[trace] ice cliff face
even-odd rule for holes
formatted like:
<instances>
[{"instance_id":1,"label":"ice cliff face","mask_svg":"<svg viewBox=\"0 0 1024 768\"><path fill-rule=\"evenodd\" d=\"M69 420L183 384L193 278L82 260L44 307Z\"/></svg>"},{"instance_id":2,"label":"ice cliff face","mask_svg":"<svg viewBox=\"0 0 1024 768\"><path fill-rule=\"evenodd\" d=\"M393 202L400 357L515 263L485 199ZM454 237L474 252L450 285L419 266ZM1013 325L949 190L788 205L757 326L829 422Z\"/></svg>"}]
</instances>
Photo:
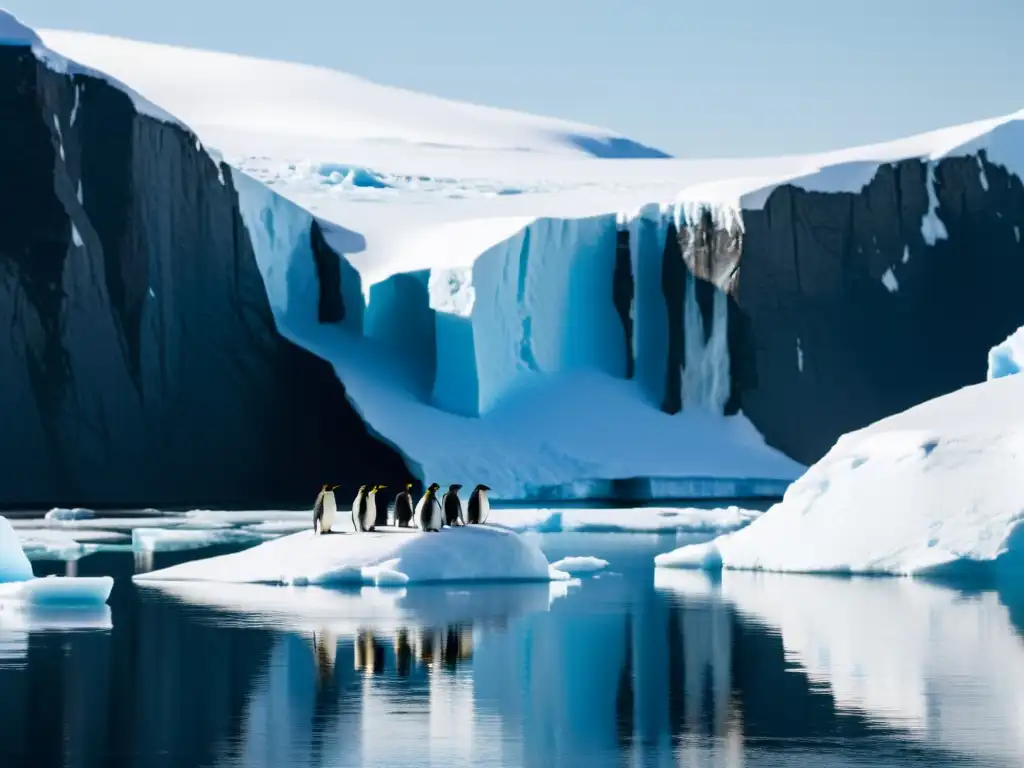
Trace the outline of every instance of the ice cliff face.
<instances>
[{"instance_id":1,"label":"ice cliff face","mask_svg":"<svg viewBox=\"0 0 1024 768\"><path fill-rule=\"evenodd\" d=\"M39 60L29 46L0 46L0 97L4 119L0 126L0 194L6 205L0 233L0 461L0 502L11 505L53 503L150 505L291 503L310 500L322 481L356 485L371 477L397 483L409 476L400 457L369 435L329 365L280 336L229 166L214 161L186 128L139 113L128 94L99 78L55 70ZM307 216L305 231L300 231L318 287L309 308L319 323L344 320L342 264Z\"/></svg>"},{"instance_id":2,"label":"ice cliff face","mask_svg":"<svg viewBox=\"0 0 1024 768\"><path fill-rule=\"evenodd\" d=\"M446 411L480 417L537 376L585 369L633 380L646 403L669 414L698 410L716 414L744 413L773 446L803 464L814 463L844 433L986 377L983 361L991 345L1024 322L1017 288L1024 279L1024 191L1019 176L989 159L984 149L965 156L880 164L860 191L808 191L791 182L774 188L749 207L691 202L668 206L651 205L626 216L605 215L582 219L537 219L466 266L395 275L371 288L368 315L376 318L375 327L418 361L430 402Z\"/></svg>"}]
</instances>

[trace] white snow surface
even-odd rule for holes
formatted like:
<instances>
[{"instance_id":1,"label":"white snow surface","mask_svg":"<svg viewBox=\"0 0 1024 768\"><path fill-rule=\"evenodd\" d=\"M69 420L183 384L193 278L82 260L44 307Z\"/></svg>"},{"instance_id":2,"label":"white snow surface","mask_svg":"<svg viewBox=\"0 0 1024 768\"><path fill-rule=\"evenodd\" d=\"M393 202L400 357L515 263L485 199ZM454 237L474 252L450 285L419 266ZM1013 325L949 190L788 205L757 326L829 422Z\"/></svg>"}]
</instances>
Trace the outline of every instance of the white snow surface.
<instances>
[{"instance_id":1,"label":"white snow surface","mask_svg":"<svg viewBox=\"0 0 1024 768\"><path fill-rule=\"evenodd\" d=\"M1024 326L1012 334L1002 342L991 349L988 355L987 379L994 379L1020 373L1024 365Z\"/></svg>"},{"instance_id":2,"label":"white snow surface","mask_svg":"<svg viewBox=\"0 0 1024 768\"><path fill-rule=\"evenodd\" d=\"M143 552L147 551L156 552L191 550L220 545L250 544L260 542L266 539L268 534L245 529L203 527L198 529L188 529L138 528L132 531L132 550Z\"/></svg>"},{"instance_id":3,"label":"white snow surface","mask_svg":"<svg viewBox=\"0 0 1024 768\"><path fill-rule=\"evenodd\" d=\"M685 412L671 417L659 411L668 336L659 266L669 222L688 227L707 208L719 226L742 231L742 210L762 207L773 188L786 182L814 191L860 191L882 164L916 156L929 162L929 208L921 229L929 243L946 235L935 193L934 160L986 150L988 161L1018 172L1024 169L1024 112L881 144L806 156L720 160L635 159L646 149L608 130L450 101L380 85L327 69L65 31L43 30L39 36L46 46L119 78L190 125L210 153L244 172L232 174L278 327L285 336L331 363L346 386L348 397L376 435L397 448L418 478L428 482L487 482L495 499L600 497L615 479L646 478L676 496L745 496L779 493L805 469L767 446L743 414L722 418L730 371L724 295L715 295L715 323L706 346L696 316L686 318ZM340 327L316 321L317 283L308 237L315 216L332 248L341 254L345 321ZM636 380L625 381L626 343L611 299L616 231L629 228L636 296L633 308ZM719 289L730 276L715 275Z\"/></svg>"},{"instance_id":4,"label":"white snow surface","mask_svg":"<svg viewBox=\"0 0 1024 768\"><path fill-rule=\"evenodd\" d=\"M978 384L935 399L841 437L832 450L787 490L783 500L747 527L704 544L686 546L655 558L660 567L726 568L800 572L861 573L908 575L948 575L977 569L1014 572L1024 567L1024 377L1010 376Z\"/></svg>"},{"instance_id":5,"label":"white snow surface","mask_svg":"<svg viewBox=\"0 0 1024 768\"><path fill-rule=\"evenodd\" d=\"M492 581L544 581L568 579L568 575L551 568L539 548L510 531L486 525L448 528L436 533L423 533L416 529L384 528L372 533L347 533L317 536L308 530L270 541L242 552L187 563L134 576L136 581L199 581L301 585L367 584L379 586L400 586L410 583Z\"/></svg>"}]
</instances>

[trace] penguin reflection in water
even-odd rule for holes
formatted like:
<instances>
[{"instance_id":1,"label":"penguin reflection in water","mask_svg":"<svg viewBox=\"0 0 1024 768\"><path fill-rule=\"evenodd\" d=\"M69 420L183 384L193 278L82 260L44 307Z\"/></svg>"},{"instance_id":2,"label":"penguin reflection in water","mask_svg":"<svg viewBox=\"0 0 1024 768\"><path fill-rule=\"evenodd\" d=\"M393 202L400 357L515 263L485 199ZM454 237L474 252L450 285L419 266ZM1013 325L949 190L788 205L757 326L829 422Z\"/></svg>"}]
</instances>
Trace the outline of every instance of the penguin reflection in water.
<instances>
[{"instance_id":1,"label":"penguin reflection in water","mask_svg":"<svg viewBox=\"0 0 1024 768\"><path fill-rule=\"evenodd\" d=\"M315 501L313 513L313 526L314 534L330 534L337 511L337 504L334 490L340 486L336 485L332 486L324 484Z\"/></svg>"},{"instance_id":2,"label":"penguin reflection in water","mask_svg":"<svg viewBox=\"0 0 1024 768\"><path fill-rule=\"evenodd\" d=\"M459 497L458 492L463 486L459 484L452 484L442 498L442 505L444 521L445 525L450 526L463 525L465 521L463 515L462 505Z\"/></svg>"},{"instance_id":3,"label":"penguin reflection in water","mask_svg":"<svg viewBox=\"0 0 1024 768\"><path fill-rule=\"evenodd\" d=\"M367 486L363 485L359 489L352 505L352 519L353 527L356 532L369 532L374 531L377 517L376 502L376 492L386 487L382 485Z\"/></svg>"},{"instance_id":4,"label":"penguin reflection in water","mask_svg":"<svg viewBox=\"0 0 1024 768\"><path fill-rule=\"evenodd\" d=\"M421 530L434 532L440 531L443 524L442 509L436 494L440 487L437 483L432 483L426 490L418 503L415 511L417 523Z\"/></svg>"}]
</instances>

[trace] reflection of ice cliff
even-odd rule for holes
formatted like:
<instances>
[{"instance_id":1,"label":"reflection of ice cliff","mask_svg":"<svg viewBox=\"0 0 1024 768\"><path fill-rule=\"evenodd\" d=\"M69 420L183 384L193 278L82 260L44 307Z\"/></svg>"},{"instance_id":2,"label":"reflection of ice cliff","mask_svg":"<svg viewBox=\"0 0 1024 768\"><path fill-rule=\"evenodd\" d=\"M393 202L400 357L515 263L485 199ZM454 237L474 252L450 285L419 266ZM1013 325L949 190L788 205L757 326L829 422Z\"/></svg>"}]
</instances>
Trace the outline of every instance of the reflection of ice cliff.
<instances>
[{"instance_id":1,"label":"reflection of ice cliff","mask_svg":"<svg viewBox=\"0 0 1024 768\"><path fill-rule=\"evenodd\" d=\"M994 592L967 594L937 586L907 581L830 579L727 571L722 575L721 594L743 616L779 632L787 659L799 663L812 683L827 687L839 711L858 712L883 725L903 730L922 744L1008 765L1020 765L1024 759L1024 643L1011 621L1007 598ZM706 579L702 574L688 574L687 592ZM676 582L680 575L658 573L659 579Z\"/></svg>"}]
</instances>

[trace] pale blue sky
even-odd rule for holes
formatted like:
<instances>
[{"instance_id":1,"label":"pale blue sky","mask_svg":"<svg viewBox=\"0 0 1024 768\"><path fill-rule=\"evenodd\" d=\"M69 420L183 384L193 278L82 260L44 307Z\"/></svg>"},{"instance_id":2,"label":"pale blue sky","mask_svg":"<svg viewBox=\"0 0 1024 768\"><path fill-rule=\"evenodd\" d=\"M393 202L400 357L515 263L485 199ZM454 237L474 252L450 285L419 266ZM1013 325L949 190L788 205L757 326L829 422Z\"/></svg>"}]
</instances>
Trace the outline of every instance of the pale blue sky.
<instances>
[{"instance_id":1,"label":"pale blue sky","mask_svg":"<svg viewBox=\"0 0 1024 768\"><path fill-rule=\"evenodd\" d=\"M68 28L331 66L381 82L465 100L567 118L605 126L679 156L757 155L819 150L886 139L1024 108L1024 0L630 0L286 0L0 0L30 26Z\"/></svg>"}]
</instances>

